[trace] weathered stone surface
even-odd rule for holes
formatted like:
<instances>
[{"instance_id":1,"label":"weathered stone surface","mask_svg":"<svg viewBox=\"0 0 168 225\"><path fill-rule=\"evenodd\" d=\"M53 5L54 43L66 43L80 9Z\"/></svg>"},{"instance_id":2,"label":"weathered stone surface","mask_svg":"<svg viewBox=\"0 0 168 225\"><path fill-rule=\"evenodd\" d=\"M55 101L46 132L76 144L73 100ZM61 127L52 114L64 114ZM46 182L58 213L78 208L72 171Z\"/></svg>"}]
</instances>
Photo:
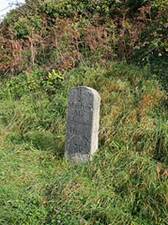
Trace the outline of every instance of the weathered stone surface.
<instances>
[{"instance_id":1,"label":"weathered stone surface","mask_svg":"<svg viewBox=\"0 0 168 225\"><path fill-rule=\"evenodd\" d=\"M100 103L100 96L97 91L89 87L81 86L82 87L73 88L70 93L68 105L67 122L67 131L66 138L65 155L66 159L69 159L76 162L80 162L89 160L98 147L98 135L99 125Z\"/></svg>"}]
</instances>

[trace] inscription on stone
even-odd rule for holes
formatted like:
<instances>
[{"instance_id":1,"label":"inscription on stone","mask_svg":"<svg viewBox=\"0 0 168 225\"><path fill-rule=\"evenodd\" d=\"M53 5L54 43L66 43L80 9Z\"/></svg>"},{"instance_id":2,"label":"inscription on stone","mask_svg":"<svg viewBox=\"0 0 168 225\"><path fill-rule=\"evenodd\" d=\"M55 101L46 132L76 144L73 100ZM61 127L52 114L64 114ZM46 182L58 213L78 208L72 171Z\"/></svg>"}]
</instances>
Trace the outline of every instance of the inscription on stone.
<instances>
[{"instance_id":1,"label":"inscription on stone","mask_svg":"<svg viewBox=\"0 0 168 225\"><path fill-rule=\"evenodd\" d=\"M68 104L67 123L67 132L66 137L65 156L66 158L75 162L80 162L89 160L98 147L98 135L99 125L100 103L100 96L97 91L89 87L81 86L82 87L73 88L70 93L69 98Z\"/></svg>"}]
</instances>

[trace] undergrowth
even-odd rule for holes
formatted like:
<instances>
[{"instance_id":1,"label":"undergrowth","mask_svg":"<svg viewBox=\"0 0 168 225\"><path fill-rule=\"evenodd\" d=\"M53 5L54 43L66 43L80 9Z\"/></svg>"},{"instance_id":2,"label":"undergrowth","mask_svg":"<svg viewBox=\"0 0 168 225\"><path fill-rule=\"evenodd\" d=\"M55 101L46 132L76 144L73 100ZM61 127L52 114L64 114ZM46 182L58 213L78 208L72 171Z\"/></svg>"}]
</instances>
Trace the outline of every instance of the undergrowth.
<instances>
[{"instance_id":1,"label":"undergrowth","mask_svg":"<svg viewBox=\"0 0 168 225\"><path fill-rule=\"evenodd\" d=\"M99 66L90 67L85 64L67 72L59 72L55 70L49 73L37 68L29 72L24 72L18 76L2 80L0 94L0 178L1 182L0 189L0 224L24 224L28 225L47 224L76 225L80 224L89 225L167 225L168 215L168 133L167 95L161 88L157 81L153 79L148 69L142 69L123 63L112 63L107 68ZM85 85L95 88L100 94L102 99L101 106L101 118L99 140L99 149L92 161L81 165L74 165L64 160L65 122L68 93L71 88L79 85Z\"/></svg>"}]
</instances>

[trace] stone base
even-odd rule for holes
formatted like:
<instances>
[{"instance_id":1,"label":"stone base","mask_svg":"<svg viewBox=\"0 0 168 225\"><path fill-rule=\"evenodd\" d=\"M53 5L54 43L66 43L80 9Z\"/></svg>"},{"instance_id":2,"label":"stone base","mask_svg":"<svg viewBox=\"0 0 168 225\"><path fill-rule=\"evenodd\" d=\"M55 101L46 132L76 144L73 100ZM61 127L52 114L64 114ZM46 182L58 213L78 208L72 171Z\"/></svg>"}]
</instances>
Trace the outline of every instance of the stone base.
<instances>
[{"instance_id":1,"label":"stone base","mask_svg":"<svg viewBox=\"0 0 168 225\"><path fill-rule=\"evenodd\" d=\"M84 163L90 160L91 156L87 154L76 153L74 154L68 155L70 154L65 153L65 157L66 159L71 161L75 163Z\"/></svg>"}]
</instances>

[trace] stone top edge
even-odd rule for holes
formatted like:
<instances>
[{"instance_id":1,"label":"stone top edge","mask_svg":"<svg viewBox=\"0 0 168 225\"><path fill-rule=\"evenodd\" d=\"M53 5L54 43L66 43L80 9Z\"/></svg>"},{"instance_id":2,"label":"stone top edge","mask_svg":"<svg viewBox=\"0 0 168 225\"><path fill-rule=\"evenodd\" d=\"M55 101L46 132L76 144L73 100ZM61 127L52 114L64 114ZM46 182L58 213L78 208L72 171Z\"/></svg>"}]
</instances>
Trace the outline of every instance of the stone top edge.
<instances>
[{"instance_id":1,"label":"stone top edge","mask_svg":"<svg viewBox=\"0 0 168 225\"><path fill-rule=\"evenodd\" d=\"M84 89L90 92L95 95L99 98L101 99L100 95L97 90L94 89L90 87L86 86L76 86L78 87L73 87L71 90L72 93L76 88L76 90L79 89L77 90Z\"/></svg>"}]
</instances>

